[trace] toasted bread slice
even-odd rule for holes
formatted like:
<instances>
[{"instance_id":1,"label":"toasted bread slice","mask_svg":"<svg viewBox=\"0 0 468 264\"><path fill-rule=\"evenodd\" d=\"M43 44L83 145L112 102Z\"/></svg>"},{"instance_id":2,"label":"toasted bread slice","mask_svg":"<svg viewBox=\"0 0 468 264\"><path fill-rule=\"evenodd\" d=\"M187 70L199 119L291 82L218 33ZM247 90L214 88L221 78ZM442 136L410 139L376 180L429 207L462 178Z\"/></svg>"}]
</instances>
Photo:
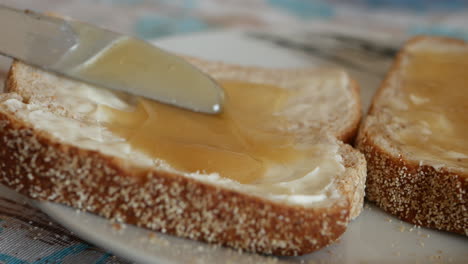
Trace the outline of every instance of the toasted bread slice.
<instances>
[{"instance_id":1,"label":"toasted bread slice","mask_svg":"<svg viewBox=\"0 0 468 264\"><path fill-rule=\"evenodd\" d=\"M198 172L184 172L156 162L101 126L93 110L99 103L115 107L128 102L115 93L59 77L19 62L12 64L6 84L7 93L0 96L0 182L32 198L60 203L119 221L179 236L223 245L258 253L281 255L300 255L322 248L337 239L345 230L348 222L359 214L363 203L365 174L365 161L363 155L338 139L349 141L356 132L360 118L360 101L356 84L342 71L325 69L277 70L236 66L190 58L189 60L218 80L231 80L274 85L280 88L299 91L280 113L291 121L283 128L296 135L299 145L312 146L317 151L305 160L307 164L318 164L313 171L293 180L275 179L265 175L266 183L243 184L214 173L208 175ZM294 184L301 190L298 194L278 195L265 186ZM307 193L307 188L313 186L314 178L328 179L328 184L316 193ZM299 170L292 164L286 170Z\"/></svg>"},{"instance_id":2,"label":"toasted bread slice","mask_svg":"<svg viewBox=\"0 0 468 264\"><path fill-rule=\"evenodd\" d=\"M392 68L375 96L368 116L360 129L357 141L358 148L365 154L368 165L368 174L366 192L366 197L388 212L408 222L427 227L468 235L467 206L468 172L468 135L467 131L468 115L468 44L460 40L432 37L418 37L408 42L399 53Z\"/></svg>"}]
</instances>

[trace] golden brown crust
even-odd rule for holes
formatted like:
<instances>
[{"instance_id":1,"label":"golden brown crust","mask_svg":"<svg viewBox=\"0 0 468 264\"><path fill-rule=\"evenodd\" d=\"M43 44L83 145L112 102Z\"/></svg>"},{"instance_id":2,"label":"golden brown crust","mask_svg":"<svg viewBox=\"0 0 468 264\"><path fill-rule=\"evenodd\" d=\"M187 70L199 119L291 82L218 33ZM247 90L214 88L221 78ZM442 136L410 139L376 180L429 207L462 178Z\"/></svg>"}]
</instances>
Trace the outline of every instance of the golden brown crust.
<instances>
[{"instance_id":1,"label":"golden brown crust","mask_svg":"<svg viewBox=\"0 0 468 264\"><path fill-rule=\"evenodd\" d=\"M345 197L328 207L316 208L307 208L281 204L201 182L194 179L155 170L134 170L122 161L99 153L56 142L45 134L41 134L11 115L0 112L0 145L5 147L0 148L0 182L33 199L46 200L64 204L119 221L188 238L221 244L249 251L278 255L301 255L321 248L335 240L343 233L349 220L351 203L362 184L364 177L351 170L342 178L351 181L355 181L354 185L341 186L342 190L346 189ZM350 153L357 155L347 164L363 168L363 159L358 153ZM356 199L362 201L363 195Z\"/></svg>"},{"instance_id":2,"label":"golden brown crust","mask_svg":"<svg viewBox=\"0 0 468 264\"><path fill-rule=\"evenodd\" d=\"M350 87L352 92L352 96L353 96L358 105L358 107L352 109L349 111L353 111L352 117L352 121L350 122L350 126L347 127L336 137L344 142L350 144L354 141L359 129L362 118L362 104L360 94L360 88L358 84L355 80L351 80L351 85Z\"/></svg>"},{"instance_id":3,"label":"golden brown crust","mask_svg":"<svg viewBox=\"0 0 468 264\"><path fill-rule=\"evenodd\" d=\"M337 188L340 192L340 197L332 201L330 205L308 208L280 203L224 188L194 179L153 169L136 169L126 161L94 151L82 149L59 141L44 131L38 131L30 124L7 111L0 111L0 182L34 199L57 202L98 214L107 218L183 237L220 244L253 252L278 255L300 255L312 252L329 244L335 240L345 231L347 223L361 212L364 194L365 160L359 152L344 144L340 145L340 151L347 171L336 180ZM360 117L360 107L355 107L350 125L341 127L340 138L351 139L356 131ZM33 91L20 87L15 79L14 73L17 63L13 64L7 83L9 92L18 92L27 101ZM359 93L357 84L352 82L353 95L359 103Z\"/></svg>"},{"instance_id":4,"label":"golden brown crust","mask_svg":"<svg viewBox=\"0 0 468 264\"><path fill-rule=\"evenodd\" d=\"M5 80L4 92L6 93L15 92L14 89L18 89L18 86L14 77L12 77L19 62L20 61L14 60L11 65L7 73L7 76Z\"/></svg>"},{"instance_id":5,"label":"golden brown crust","mask_svg":"<svg viewBox=\"0 0 468 264\"><path fill-rule=\"evenodd\" d=\"M462 175L448 171L444 168L436 170L431 166L425 165L421 166L402 157L396 157L380 147L373 139L372 135L362 131L359 135L357 141L357 147L365 154L367 165L366 198L374 202L381 208L405 221L418 225L468 235L468 228L466 207L468 184L466 175Z\"/></svg>"},{"instance_id":6,"label":"golden brown crust","mask_svg":"<svg viewBox=\"0 0 468 264\"><path fill-rule=\"evenodd\" d=\"M418 225L468 235L468 226L466 206L468 200L466 195L468 188L468 175L464 173L457 173L444 167L436 169L429 164L423 165L411 160L401 154L397 155L388 148L381 145L382 138L392 142L380 129L374 129L374 126L386 126L378 122L373 125L366 119L360 128L356 142L357 147L366 156L367 167L366 197L388 212L405 221ZM381 96L385 89L392 89L391 78L398 70L405 55L404 51L409 46L418 42L429 40L460 45L467 45L465 41L446 38L438 38L421 36L411 39L399 53L396 58L394 63L373 99L368 117L377 118L379 114L378 101L386 99ZM380 137L380 141L376 138Z\"/></svg>"}]
</instances>

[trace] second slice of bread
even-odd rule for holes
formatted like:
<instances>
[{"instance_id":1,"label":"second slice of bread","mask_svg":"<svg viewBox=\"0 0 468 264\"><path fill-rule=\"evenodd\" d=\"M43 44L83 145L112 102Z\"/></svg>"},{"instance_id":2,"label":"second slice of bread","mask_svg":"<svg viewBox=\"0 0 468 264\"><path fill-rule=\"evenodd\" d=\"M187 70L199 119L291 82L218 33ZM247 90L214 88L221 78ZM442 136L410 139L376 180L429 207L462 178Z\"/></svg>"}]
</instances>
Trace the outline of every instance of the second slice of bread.
<instances>
[{"instance_id":1,"label":"second slice of bread","mask_svg":"<svg viewBox=\"0 0 468 264\"><path fill-rule=\"evenodd\" d=\"M294 70L277 70L237 66L191 58L191 62L218 80L234 80L273 85L285 89L297 89L301 95L293 99L282 112L293 121L288 129L318 149L318 155L310 158L310 163L328 153L340 165L323 195L327 198L321 202L298 202L287 197L280 199L254 186L225 179L220 175L182 172L143 162L147 157L99 126L95 116L89 114L102 96L109 105L122 103L119 97L111 92L71 81L18 62L13 63L6 85L7 93L0 96L0 182L32 198L61 203L119 221L188 238L219 244L259 253L281 255L299 255L311 252L330 244L344 232L349 221L360 213L364 197L365 161L360 153L338 139L349 141L355 133L360 119L360 101L356 84L344 72L337 70L314 69Z\"/></svg>"},{"instance_id":2,"label":"second slice of bread","mask_svg":"<svg viewBox=\"0 0 468 264\"><path fill-rule=\"evenodd\" d=\"M406 114L412 110L406 110L409 104L402 98L409 97L417 105L432 103L423 97L405 93L403 87L408 84L412 74L421 74L413 71L411 75L406 69L411 60L420 54L448 54L445 60L450 61L449 55L465 61L449 65L445 62L446 69L435 69L435 76L442 71L454 71L449 67L463 67L468 65L468 44L460 40L432 37L418 37L408 42L399 53L393 66L374 98L369 114L360 129L357 141L358 148L365 154L368 165L368 176L366 185L366 197L388 212L404 220L414 224L468 235L467 195L468 185L468 153L459 153L447 148L436 156L430 153L431 148L440 147L436 142L426 141L425 150L417 151L406 143L402 143L398 137L398 133L406 133L417 138L423 138L432 133L438 133L448 141L453 140L451 133L437 132L450 130L450 122L436 110L423 118L406 123L393 109L399 109ZM445 109L453 108L453 111L460 111L460 115L468 116L468 109L465 102L458 106L453 102L446 104ZM435 85L442 93L446 87L430 80L433 76L428 79L420 80L419 85ZM461 98L468 93L468 83L460 86L457 97ZM426 66L432 67L431 55L424 56ZM432 130L427 124L435 121L440 129ZM468 75L466 68L458 68L465 77ZM465 131L465 137L458 145L468 142L467 132ZM427 70L423 74L428 75Z\"/></svg>"}]
</instances>

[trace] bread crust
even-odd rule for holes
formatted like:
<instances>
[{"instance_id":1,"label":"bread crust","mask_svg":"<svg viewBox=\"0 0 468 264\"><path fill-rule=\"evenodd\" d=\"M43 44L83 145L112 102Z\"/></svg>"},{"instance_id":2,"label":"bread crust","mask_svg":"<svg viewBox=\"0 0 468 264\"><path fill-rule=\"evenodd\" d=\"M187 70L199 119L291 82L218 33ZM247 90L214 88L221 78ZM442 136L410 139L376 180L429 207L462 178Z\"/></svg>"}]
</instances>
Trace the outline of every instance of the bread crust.
<instances>
[{"instance_id":1,"label":"bread crust","mask_svg":"<svg viewBox=\"0 0 468 264\"><path fill-rule=\"evenodd\" d=\"M361 122L362 118L362 103L360 95L360 87L356 81L352 79L351 78L351 83L350 87L355 101L357 102L358 106L350 111L354 111L353 116L352 114L352 119L349 126L342 130L341 134L340 134L336 137L346 143L350 144L355 141Z\"/></svg>"},{"instance_id":2,"label":"bread crust","mask_svg":"<svg viewBox=\"0 0 468 264\"><path fill-rule=\"evenodd\" d=\"M0 145L5 147L0 148L0 182L31 198L65 204L78 209L94 213L110 219L192 239L210 242L258 253L289 256L306 254L326 246L335 240L344 232L352 214L358 214L362 206L365 161L361 154L347 146L343 145L342 150L348 158L347 166L351 166L337 184L344 196L328 207L307 208L282 204L208 184L191 178L152 169L137 170L123 161L95 151L85 150L55 141L46 134L38 132L12 115L0 112Z\"/></svg>"},{"instance_id":3,"label":"bread crust","mask_svg":"<svg viewBox=\"0 0 468 264\"><path fill-rule=\"evenodd\" d=\"M467 201L468 179L466 172L450 169L446 167L435 168L429 164L421 164L402 154L397 155L381 145L376 138L381 137L390 140L386 135L381 134L366 119L360 129L356 141L356 146L365 155L367 163L367 171L366 194L367 199L376 203L379 207L405 221L421 226L463 234L468 236L468 216L466 208ZM368 117L378 117L379 110L377 105L383 91L392 88L390 82L393 75L398 71L405 54L405 49L415 43L429 40L458 45L467 45L465 41L447 38L419 36L409 40L397 56L394 63L374 97L370 108ZM381 124L377 121L377 125L386 125Z\"/></svg>"},{"instance_id":4,"label":"bread crust","mask_svg":"<svg viewBox=\"0 0 468 264\"><path fill-rule=\"evenodd\" d=\"M258 253L288 256L305 254L319 249L333 242L344 232L349 221L361 213L364 195L365 169L365 159L361 153L347 145L340 143L340 153L344 160L346 171L336 179L336 186L341 195L326 206L316 207L295 206L272 201L191 178L150 168L144 169L134 167L124 160L95 151L83 149L61 142L46 132L34 129L32 125L7 111L0 111L0 182L33 199L56 202L100 215L109 219L196 240L224 245L239 249ZM29 101L29 91L21 90L14 74L19 62L15 62L10 71L6 86L12 97L17 92L22 96L16 96L25 102ZM339 138L350 140L356 132L361 114L357 106L348 126L343 126L337 132ZM360 104L358 87L354 81L350 87L355 98ZM237 66L221 64L223 70L235 70Z\"/></svg>"},{"instance_id":5,"label":"bread crust","mask_svg":"<svg viewBox=\"0 0 468 264\"><path fill-rule=\"evenodd\" d=\"M468 235L468 228L466 206L467 197L466 192L468 188L466 175L450 171L445 168L437 169L429 165L420 165L401 156L397 157L380 147L373 139L373 135L364 131L359 134L357 141L357 147L366 156L367 166L366 198L376 203L379 207L405 221L417 225Z\"/></svg>"}]
</instances>

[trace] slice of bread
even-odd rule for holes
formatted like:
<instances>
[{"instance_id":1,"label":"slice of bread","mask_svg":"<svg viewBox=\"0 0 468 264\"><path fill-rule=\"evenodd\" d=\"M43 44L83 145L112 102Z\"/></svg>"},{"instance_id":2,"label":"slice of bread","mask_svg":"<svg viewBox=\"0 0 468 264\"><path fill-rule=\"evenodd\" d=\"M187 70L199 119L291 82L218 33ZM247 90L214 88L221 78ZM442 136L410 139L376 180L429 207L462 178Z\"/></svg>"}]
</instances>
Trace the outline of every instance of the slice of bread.
<instances>
[{"instance_id":1,"label":"slice of bread","mask_svg":"<svg viewBox=\"0 0 468 264\"><path fill-rule=\"evenodd\" d=\"M368 116L360 129L357 141L358 148L365 154L368 165L368 176L366 186L366 197L388 212L408 222L418 225L468 235L467 193L468 187L468 134L467 130L468 120L468 43L460 40L432 37L418 37L411 40L402 48L386 78L375 96Z\"/></svg>"},{"instance_id":2,"label":"slice of bread","mask_svg":"<svg viewBox=\"0 0 468 264\"><path fill-rule=\"evenodd\" d=\"M336 240L345 230L349 221L362 211L366 165L363 155L340 140L351 141L356 132L361 115L358 86L343 71L328 69L307 69L285 70L237 66L188 58L194 64L218 80L231 80L274 85L282 89L296 90L296 94L279 113L289 120L288 127L279 127L295 134L297 147L311 146L317 151L303 161L316 168L293 181L264 175L263 183L243 184L214 173L208 175L198 172L184 172L171 168L170 164L155 163L152 159L100 125L99 119L106 118L95 114L98 103L118 108L133 100L112 92L65 79L19 62L13 62L6 83L7 93L0 96L0 182L34 199L61 203L111 219L179 236L223 245L258 253L281 255L302 255L321 248ZM279 195L264 186L288 186L295 183L298 194ZM315 193L307 193L317 177L328 180L327 185ZM286 171L299 171L302 165L277 166Z\"/></svg>"}]
</instances>

